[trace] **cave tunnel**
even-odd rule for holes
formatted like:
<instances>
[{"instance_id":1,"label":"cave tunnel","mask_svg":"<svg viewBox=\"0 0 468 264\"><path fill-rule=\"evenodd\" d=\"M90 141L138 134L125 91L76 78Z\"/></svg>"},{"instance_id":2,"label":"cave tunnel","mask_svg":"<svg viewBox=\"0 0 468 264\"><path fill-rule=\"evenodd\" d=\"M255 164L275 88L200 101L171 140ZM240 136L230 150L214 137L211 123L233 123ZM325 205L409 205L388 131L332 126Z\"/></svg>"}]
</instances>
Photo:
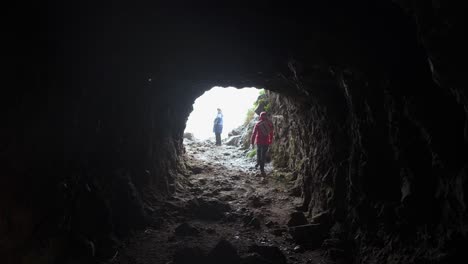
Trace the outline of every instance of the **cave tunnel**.
<instances>
[{"instance_id":1,"label":"cave tunnel","mask_svg":"<svg viewBox=\"0 0 468 264\"><path fill-rule=\"evenodd\" d=\"M467 177L468 103L464 78L466 71L465 11L460 3L436 1L311 1L306 4L290 2L278 4L265 1L225 3L187 3L180 5L156 1L96 3L8 3L3 21L4 74L1 104L0 251L0 263L396 263L465 263L467 259ZM220 202L197 199L181 204L174 198L193 176L183 143L183 132L194 101L208 89L217 85L225 87L266 87L275 117L275 140L271 147L276 165L294 174L300 204L293 212L280 207L277 212L291 216L290 222L277 225L259 220L250 240L236 234L228 234L200 223L188 225L175 214L186 207L209 208L223 206ZM244 211L226 211L211 223L220 228L242 224ZM190 243L205 235L212 240L208 249ZM166 237L161 235L178 231L190 237Z\"/></svg>"}]
</instances>

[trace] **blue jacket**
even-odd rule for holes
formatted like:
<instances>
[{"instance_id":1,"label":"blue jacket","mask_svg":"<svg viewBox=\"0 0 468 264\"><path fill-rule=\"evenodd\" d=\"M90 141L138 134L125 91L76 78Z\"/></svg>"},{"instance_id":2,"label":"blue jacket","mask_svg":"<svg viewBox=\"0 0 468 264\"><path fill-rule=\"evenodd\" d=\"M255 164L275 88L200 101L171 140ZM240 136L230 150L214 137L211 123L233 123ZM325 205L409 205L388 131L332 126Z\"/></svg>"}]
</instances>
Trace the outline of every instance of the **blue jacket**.
<instances>
[{"instance_id":1,"label":"blue jacket","mask_svg":"<svg viewBox=\"0 0 468 264\"><path fill-rule=\"evenodd\" d=\"M223 117L222 113L219 113L214 120L213 132L216 133L222 133L223 125Z\"/></svg>"}]
</instances>

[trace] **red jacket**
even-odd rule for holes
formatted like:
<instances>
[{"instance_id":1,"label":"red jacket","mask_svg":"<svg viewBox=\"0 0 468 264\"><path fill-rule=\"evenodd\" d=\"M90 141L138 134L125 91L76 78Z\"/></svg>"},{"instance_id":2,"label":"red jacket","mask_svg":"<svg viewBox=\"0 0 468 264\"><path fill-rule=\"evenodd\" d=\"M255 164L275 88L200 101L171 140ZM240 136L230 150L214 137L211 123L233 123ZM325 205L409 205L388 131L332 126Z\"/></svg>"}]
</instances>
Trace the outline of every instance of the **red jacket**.
<instances>
[{"instance_id":1,"label":"red jacket","mask_svg":"<svg viewBox=\"0 0 468 264\"><path fill-rule=\"evenodd\" d=\"M262 145L269 145L272 143L273 137L273 125L270 120L269 121L266 117L266 113L262 112L260 115L260 121L257 122L254 127L251 139L251 143L253 144Z\"/></svg>"}]
</instances>

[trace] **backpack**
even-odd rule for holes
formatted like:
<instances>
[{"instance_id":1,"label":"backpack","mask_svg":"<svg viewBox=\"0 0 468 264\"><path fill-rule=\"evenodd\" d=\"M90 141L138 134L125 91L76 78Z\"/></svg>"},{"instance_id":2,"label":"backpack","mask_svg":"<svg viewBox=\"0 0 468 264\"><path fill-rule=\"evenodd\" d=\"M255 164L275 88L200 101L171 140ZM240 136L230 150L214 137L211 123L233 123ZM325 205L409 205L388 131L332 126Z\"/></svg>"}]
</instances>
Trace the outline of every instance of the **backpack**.
<instances>
[{"instance_id":1,"label":"backpack","mask_svg":"<svg viewBox=\"0 0 468 264\"><path fill-rule=\"evenodd\" d=\"M268 136L272 130L272 127L271 127L269 122L267 121L262 121L258 123L258 126L259 130L263 136Z\"/></svg>"}]
</instances>

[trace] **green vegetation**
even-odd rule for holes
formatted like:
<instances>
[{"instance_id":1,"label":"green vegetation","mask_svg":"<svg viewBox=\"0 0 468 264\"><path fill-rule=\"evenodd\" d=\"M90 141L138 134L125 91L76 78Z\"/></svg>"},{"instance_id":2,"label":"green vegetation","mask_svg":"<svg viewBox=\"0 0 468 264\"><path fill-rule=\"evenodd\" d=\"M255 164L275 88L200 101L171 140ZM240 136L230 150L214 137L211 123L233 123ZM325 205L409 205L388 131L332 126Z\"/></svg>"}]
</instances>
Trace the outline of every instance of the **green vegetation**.
<instances>
[{"instance_id":1,"label":"green vegetation","mask_svg":"<svg viewBox=\"0 0 468 264\"><path fill-rule=\"evenodd\" d=\"M249 158L252 158L256 156L256 148L252 149L249 153L248 151L247 156Z\"/></svg>"},{"instance_id":2,"label":"green vegetation","mask_svg":"<svg viewBox=\"0 0 468 264\"><path fill-rule=\"evenodd\" d=\"M255 110L259 105L263 104L264 106L264 111L269 111L271 107L267 99L265 90L263 88L259 93L259 99L254 104Z\"/></svg>"},{"instance_id":3,"label":"green vegetation","mask_svg":"<svg viewBox=\"0 0 468 264\"><path fill-rule=\"evenodd\" d=\"M271 107L270 103L267 103L264 108L264 111L269 112L270 112Z\"/></svg>"},{"instance_id":4,"label":"green vegetation","mask_svg":"<svg viewBox=\"0 0 468 264\"><path fill-rule=\"evenodd\" d=\"M255 108L250 108L247 113L246 116L244 123L244 126L247 126L254 117L255 112Z\"/></svg>"},{"instance_id":5,"label":"green vegetation","mask_svg":"<svg viewBox=\"0 0 468 264\"><path fill-rule=\"evenodd\" d=\"M262 104L264 105L264 110L268 112L270 111L271 107L267 100L266 96L265 95L266 93L264 89L261 89L259 93L259 98L261 99L256 100L253 105L248 111L245 118L244 125L248 125L254 117L255 115L255 111L261 103Z\"/></svg>"},{"instance_id":6,"label":"green vegetation","mask_svg":"<svg viewBox=\"0 0 468 264\"><path fill-rule=\"evenodd\" d=\"M289 184L289 185L293 183L294 179L294 177L293 173L285 170L280 170L276 169L272 172L272 176L271 177L277 181L287 185Z\"/></svg>"}]
</instances>

